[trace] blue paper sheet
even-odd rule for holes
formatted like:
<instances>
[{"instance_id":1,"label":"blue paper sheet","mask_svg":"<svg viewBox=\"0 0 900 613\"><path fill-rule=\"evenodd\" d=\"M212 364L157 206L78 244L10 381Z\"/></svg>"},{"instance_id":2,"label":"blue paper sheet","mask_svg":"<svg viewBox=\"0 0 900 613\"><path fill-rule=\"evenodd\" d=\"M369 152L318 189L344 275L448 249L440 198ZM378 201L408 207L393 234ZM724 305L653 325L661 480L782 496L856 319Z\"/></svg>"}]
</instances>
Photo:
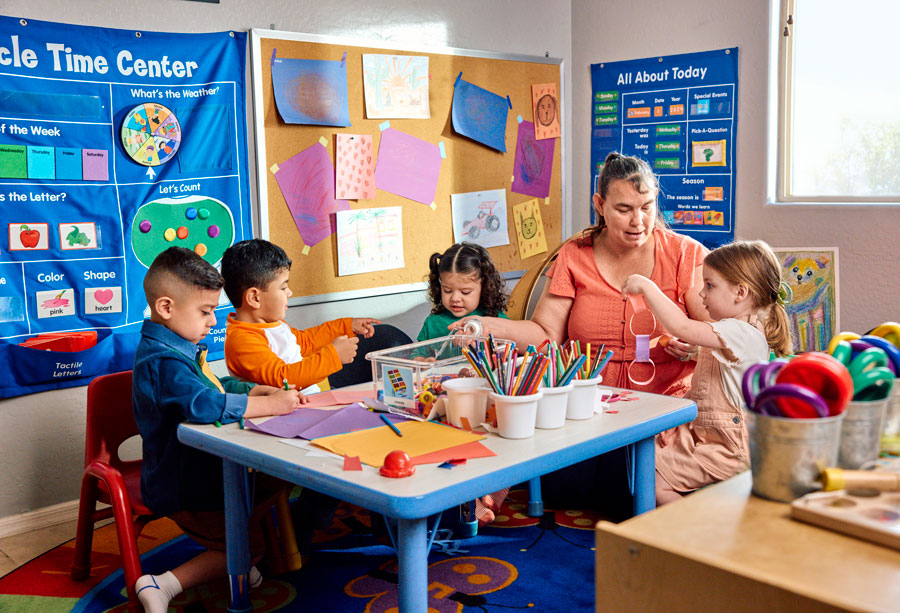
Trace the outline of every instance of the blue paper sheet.
<instances>
[{"instance_id":1,"label":"blue paper sheet","mask_svg":"<svg viewBox=\"0 0 900 613\"><path fill-rule=\"evenodd\" d=\"M280 115L286 123L335 126L350 126L348 103L346 62L342 61L315 60L280 58L272 56L272 77L276 103Z\"/></svg>"},{"instance_id":2,"label":"blue paper sheet","mask_svg":"<svg viewBox=\"0 0 900 613\"><path fill-rule=\"evenodd\" d=\"M460 134L502 152L506 152L505 138L507 115L511 107L509 99L496 94L463 80L460 74L455 84L452 106L452 121L454 130Z\"/></svg>"}]
</instances>

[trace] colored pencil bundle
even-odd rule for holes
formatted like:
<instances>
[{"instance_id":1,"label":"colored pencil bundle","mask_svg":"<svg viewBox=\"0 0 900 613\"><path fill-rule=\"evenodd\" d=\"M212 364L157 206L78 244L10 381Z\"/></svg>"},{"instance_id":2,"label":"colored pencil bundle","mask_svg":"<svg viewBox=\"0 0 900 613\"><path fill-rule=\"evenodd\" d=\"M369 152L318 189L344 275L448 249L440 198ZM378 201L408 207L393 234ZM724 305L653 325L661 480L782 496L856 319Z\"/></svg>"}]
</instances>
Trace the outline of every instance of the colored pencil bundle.
<instances>
[{"instance_id":1,"label":"colored pencil bundle","mask_svg":"<svg viewBox=\"0 0 900 613\"><path fill-rule=\"evenodd\" d=\"M582 353L580 341L570 340L561 347L554 341L545 340L539 349L546 346L550 364L544 377L544 385L548 387L559 387L567 385L572 379L592 379L598 377L614 353L610 350L603 356L605 346L601 345L591 360L591 344L586 342L586 351Z\"/></svg>"},{"instance_id":2,"label":"colored pencil bundle","mask_svg":"<svg viewBox=\"0 0 900 613\"><path fill-rule=\"evenodd\" d=\"M514 342L507 343L501 349L497 349L494 338L490 335L487 342L480 341L475 343L475 348L466 347L461 350L478 373L488 381L495 393L503 395L528 395L536 393L538 387L548 368L550 361L548 357L536 351L533 346L529 346L522 359L518 361Z\"/></svg>"}]
</instances>

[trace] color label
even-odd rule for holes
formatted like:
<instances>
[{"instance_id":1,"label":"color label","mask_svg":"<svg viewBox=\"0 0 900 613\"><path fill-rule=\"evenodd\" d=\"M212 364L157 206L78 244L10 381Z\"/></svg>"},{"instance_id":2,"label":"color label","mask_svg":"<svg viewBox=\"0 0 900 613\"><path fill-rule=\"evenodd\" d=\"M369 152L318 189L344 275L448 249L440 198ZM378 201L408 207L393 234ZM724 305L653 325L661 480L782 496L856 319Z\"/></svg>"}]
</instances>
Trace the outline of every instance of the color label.
<instances>
[{"instance_id":1,"label":"color label","mask_svg":"<svg viewBox=\"0 0 900 613\"><path fill-rule=\"evenodd\" d=\"M596 116L594 119L594 126L605 125L612 125L618 123L618 115L604 115L602 116Z\"/></svg>"}]
</instances>

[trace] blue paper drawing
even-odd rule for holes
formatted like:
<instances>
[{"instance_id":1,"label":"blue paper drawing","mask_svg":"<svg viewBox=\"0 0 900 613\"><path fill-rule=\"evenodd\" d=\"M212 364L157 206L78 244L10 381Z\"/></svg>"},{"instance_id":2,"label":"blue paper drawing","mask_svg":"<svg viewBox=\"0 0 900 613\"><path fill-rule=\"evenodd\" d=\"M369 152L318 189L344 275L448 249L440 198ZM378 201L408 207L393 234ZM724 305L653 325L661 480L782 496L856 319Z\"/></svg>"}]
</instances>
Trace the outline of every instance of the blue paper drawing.
<instances>
[{"instance_id":1,"label":"blue paper drawing","mask_svg":"<svg viewBox=\"0 0 900 613\"><path fill-rule=\"evenodd\" d=\"M463 80L460 73L455 83L451 114L453 127L456 132L499 151L506 152L505 138L507 115L511 105L508 97L503 97Z\"/></svg>"},{"instance_id":2,"label":"blue paper drawing","mask_svg":"<svg viewBox=\"0 0 900 613\"><path fill-rule=\"evenodd\" d=\"M336 61L279 58L272 54L272 80L276 103L280 115L286 123L337 126L350 126L348 106L347 75L346 61Z\"/></svg>"}]
</instances>

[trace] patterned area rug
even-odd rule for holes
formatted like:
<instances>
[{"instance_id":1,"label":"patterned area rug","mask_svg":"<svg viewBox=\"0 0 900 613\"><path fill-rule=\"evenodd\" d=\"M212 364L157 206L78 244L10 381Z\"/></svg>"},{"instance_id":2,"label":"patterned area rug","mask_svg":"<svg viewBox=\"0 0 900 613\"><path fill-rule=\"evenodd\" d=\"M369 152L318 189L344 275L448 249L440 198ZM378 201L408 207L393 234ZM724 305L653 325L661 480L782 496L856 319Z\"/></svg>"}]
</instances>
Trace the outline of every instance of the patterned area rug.
<instances>
[{"instance_id":1,"label":"patterned area rug","mask_svg":"<svg viewBox=\"0 0 900 613\"><path fill-rule=\"evenodd\" d=\"M470 539L457 539L453 537L451 513L446 513L429 558L429 612L525 610L540 611L592 611L594 607L594 525L600 516L574 510L548 510L540 519L526 516L526 490L512 491L495 522ZM305 557L302 570L269 577L263 562L264 583L250 594L254 611L397 612L397 586L396 559L391 548L381 543L372 533L368 512L342 503L329 530L315 533L312 551ZM0 579L0 610L5 613L126 612L123 578L113 524L95 531L91 578L83 583L71 581L69 574L75 540L59 546ZM139 540L144 572L161 573L196 555L201 549L166 519L149 524ZM190 589L173 601L170 610L190 613L227 611L227 588L224 580Z\"/></svg>"}]
</instances>

